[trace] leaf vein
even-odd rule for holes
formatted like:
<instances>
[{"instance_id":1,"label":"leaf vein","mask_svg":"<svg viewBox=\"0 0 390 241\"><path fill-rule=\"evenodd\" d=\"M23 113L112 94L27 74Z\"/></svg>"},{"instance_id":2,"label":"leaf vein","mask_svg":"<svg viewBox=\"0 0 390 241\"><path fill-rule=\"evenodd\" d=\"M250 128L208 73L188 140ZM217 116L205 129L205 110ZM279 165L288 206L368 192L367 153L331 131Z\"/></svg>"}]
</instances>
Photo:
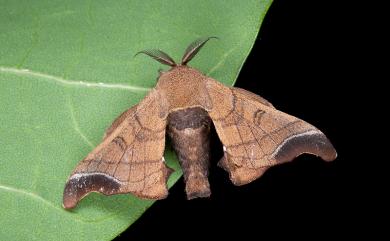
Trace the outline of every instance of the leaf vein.
<instances>
[{"instance_id":1,"label":"leaf vein","mask_svg":"<svg viewBox=\"0 0 390 241\"><path fill-rule=\"evenodd\" d=\"M81 130L77 121L75 117L74 110L71 100L68 98L67 104L70 112L71 121L72 121L73 128L85 142L87 145L93 149L95 146L86 136Z\"/></svg>"},{"instance_id":2,"label":"leaf vein","mask_svg":"<svg viewBox=\"0 0 390 241\"><path fill-rule=\"evenodd\" d=\"M128 90L136 92L146 92L150 90L150 88L131 85L119 84L101 83L103 82L96 83L98 82L90 82L64 79L60 77L39 72L26 69L22 69L7 67L0 66L0 72L10 73L21 76L26 76L42 78L43 80L48 82L52 81L57 84L61 85L70 86L75 86L93 88L100 88L119 89Z\"/></svg>"},{"instance_id":3,"label":"leaf vein","mask_svg":"<svg viewBox=\"0 0 390 241\"><path fill-rule=\"evenodd\" d=\"M0 190L26 196L29 197L38 202L41 202L46 205L61 212L66 212L65 210L55 205L41 196L35 193L25 190L0 184ZM124 212L127 207L125 207L117 212L95 219L86 219L79 217L81 216L76 216L72 215L72 219L75 221L83 223L96 223L111 219L117 217L120 212ZM142 210L138 216L140 216L143 212ZM71 212L67 212L68 214L72 214Z\"/></svg>"},{"instance_id":4,"label":"leaf vein","mask_svg":"<svg viewBox=\"0 0 390 241\"><path fill-rule=\"evenodd\" d=\"M209 76L211 76L209 75L217 70L217 69L221 67L224 62L225 62L227 58L233 51L237 49L239 45L236 45L236 46L232 48L228 51L223 54L220 60L221 61L219 61L208 71L206 75Z\"/></svg>"},{"instance_id":5,"label":"leaf vein","mask_svg":"<svg viewBox=\"0 0 390 241\"><path fill-rule=\"evenodd\" d=\"M50 202L39 195L35 193L26 191L26 190L16 188L8 186L6 186L2 184L0 184L0 189L1 189L5 191L12 192L17 194L21 194L42 202L47 205L53 208L58 210L63 211L62 209L54 205Z\"/></svg>"}]
</instances>

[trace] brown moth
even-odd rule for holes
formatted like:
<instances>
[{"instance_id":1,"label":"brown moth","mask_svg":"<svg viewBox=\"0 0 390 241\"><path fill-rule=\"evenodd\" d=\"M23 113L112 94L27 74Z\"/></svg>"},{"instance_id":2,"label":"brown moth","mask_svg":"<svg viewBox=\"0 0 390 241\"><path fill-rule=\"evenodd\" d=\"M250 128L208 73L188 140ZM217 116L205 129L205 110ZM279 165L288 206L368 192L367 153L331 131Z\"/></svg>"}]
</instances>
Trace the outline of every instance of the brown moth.
<instances>
[{"instance_id":1,"label":"brown moth","mask_svg":"<svg viewBox=\"0 0 390 241\"><path fill-rule=\"evenodd\" d=\"M165 163L163 157L166 133L170 137L184 174L188 199L199 197L207 197L211 194L208 179L209 155L209 133L212 122L223 145L224 155L218 164L229 173L231 181L236 185L246 184L258 178L271 166L291 161L300 154L307 153L319 156L326 161L334 160L337 154L331 143L321 131L304 121L275 109L271 103L261 97L240 88L228 87L186 65L210 38L204 38L195 41L187 48L180 64L176 64L172 58L160 50L140 51L171 67L168 71L161 71L156 85L141 102L120 115L107 130L101 143L78 164L66 183L63 199L63 206L67 209L75 207L80 200L90 192L98 192L108 195L124 193L131 193L141 198L162 199L168 196L167 180L172 171Z\"/></svg>"}]
</instances>

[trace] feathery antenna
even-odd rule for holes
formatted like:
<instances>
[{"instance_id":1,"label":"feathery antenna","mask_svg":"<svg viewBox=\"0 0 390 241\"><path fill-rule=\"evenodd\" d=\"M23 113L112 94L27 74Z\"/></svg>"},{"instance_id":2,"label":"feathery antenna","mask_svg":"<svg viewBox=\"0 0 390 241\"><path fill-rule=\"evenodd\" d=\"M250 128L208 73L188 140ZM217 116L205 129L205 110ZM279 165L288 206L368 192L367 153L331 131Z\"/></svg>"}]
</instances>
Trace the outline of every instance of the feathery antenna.
<instances>
[{"instance_id":1,"label":"feathery antenna","mask_svg":"<svg viewBox=\"0 0 390 241\"><path fill-rule=\"evenodd\" d=\"M193 60L192 59L199 51L205 44L207 41L213 38L215 39L219 39L216 37L208 37L204 38L200 38L191 43L187 48L182 58L181 64L184 65L186 65L189 61Z\"/></svg>"},{"instance_id":2,"label":"feathery antenna","mask_svg":"<svg viewBox=\"0 0 390 241\"><path fill-rule=\"evenodd\" d=\"M173 59L167 54L164 52L160 50L154 49L150 49L152 50L144 50L139 52L134 56L136 56L141 53L145 54L151 57L161 63L167 65L172 66L172 67L177 65Z\"/></svg>"}]
</instances>

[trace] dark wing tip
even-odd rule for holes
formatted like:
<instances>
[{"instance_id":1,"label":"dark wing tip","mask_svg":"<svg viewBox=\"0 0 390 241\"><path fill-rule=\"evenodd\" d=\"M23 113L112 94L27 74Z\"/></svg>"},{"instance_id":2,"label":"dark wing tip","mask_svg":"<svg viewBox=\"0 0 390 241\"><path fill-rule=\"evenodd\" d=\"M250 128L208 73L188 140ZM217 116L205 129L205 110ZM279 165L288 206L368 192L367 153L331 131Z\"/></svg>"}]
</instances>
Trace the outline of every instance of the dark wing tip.
<instances>
[{"instance_id":1,"label":"dark wing tip","mask_svg":"<svg viewBox=\"0 0 390 241\"><path fill-rule=\"evenodd\" d=\"M323 133L318 130L310 130L305 132L293 135L284 140L275 151L274 157L277 162L281 163L290 161L296 157L304 153L309 153L321 157L325 161L332 161L337 158L337 153L335 149L331 143Z\"/></svg>"},{"instance_id":2,"label":"dark wing tip","mask_svg":"<svg viewBox=\"0 0 390 241\"><path fill-rule=\"evenodd\" d=\"M137 52L134 56L135 57L140 54L145 54L151 57L161 63L166 65L173 66L171 67L176 66L176 64L174 60L167 54L164 52L160 50L154 49L150 49L152 50L145 50Z\"/></svg>"},{"instance_id":3,"label":"dark wing tip","mask_svg":"<svg viewBox=\"0 0 390 241\"><path fill-rule=\"evenodd\" d=\"M68 209L74 208L81 199L91 192L99 192L108 195L110 195L118 192L120 188L120 183L113 178L103 173L82 173L78 174L74 174L70 177L65 186L63 197L63 208Z\"/></svg>"},{"instance_id":4,"label":"dark wing tip","mask_svg":"<svg viewBox=\"0 0 390 241\"><path fill-rule=\"evenodd\" d=\"M199 51L205 44L208 40L213 39L218 39L218 37L213 36L211 37L206 37L200 38L196 40L189 45L185 51L184 55L183 55L181 63L182 65L186 65L188 62L192 60L192 59Z\"/></svg>"}]
</instances>

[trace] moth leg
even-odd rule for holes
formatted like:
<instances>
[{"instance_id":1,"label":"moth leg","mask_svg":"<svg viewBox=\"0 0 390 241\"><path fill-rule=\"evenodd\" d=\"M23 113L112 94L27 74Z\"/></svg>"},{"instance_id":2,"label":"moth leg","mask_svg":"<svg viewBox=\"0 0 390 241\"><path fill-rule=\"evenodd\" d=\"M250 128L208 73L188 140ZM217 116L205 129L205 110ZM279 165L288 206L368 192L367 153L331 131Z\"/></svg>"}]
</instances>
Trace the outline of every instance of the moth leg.
<instances>
[{"instance_id":1,"label":"moth leg","mask_svg":"<svg viewBox=\"0 0 390 241\"><path fill-rule=\"evenodd\" d=\"M192 109L178 111L170 114L169 119L168 132L183 171L184 178L186 185L186 189L187 199L191 199L199 197L208 197L211 193L208 179L209 169L209 155L210 145L209 136L211 120L203 109L199 108L190 108Z\"/></svg>"}]
</instances>

